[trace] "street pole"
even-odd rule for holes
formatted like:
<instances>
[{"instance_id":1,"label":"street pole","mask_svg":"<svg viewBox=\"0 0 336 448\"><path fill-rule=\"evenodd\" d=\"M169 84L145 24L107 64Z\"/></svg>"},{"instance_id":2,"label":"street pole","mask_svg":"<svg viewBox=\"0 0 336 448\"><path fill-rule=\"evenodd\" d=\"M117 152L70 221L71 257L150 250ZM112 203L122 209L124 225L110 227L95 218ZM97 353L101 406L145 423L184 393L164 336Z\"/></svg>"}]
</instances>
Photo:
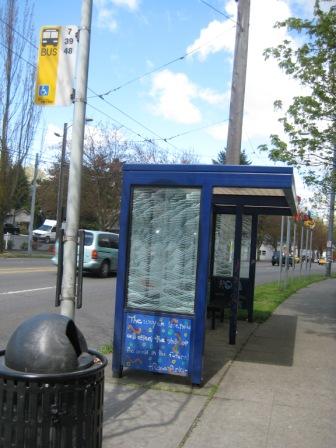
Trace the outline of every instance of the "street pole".
<instances>
[{"instance_id":1,"label":"street pole","mask_svg":"<svg viewBox=\"0 0 336 448\"><path fill-rule=\"evenodd\" d=\"M228 133L226 153L226 164L231 165L240 165L240 158L242 134L244 104L246 77L248 47L249 29L250 5L250 0L238 0L238 6L235 45L231 92Z\"/></svg>"},{"instance_id":2,"label":"street pole","mask_svg":"<svg viewBox=\"0 0 336 448\"><path fill-rule=\"evenodd\" d=\"M301 222L301 232L300 247L300 251L299 255L300 259L300 275L302 274L303 258L302 253L303 249L304 233L304 229L303 222Z\"/></svg>"},{"instance_id":3,"label":"street pole","mask_svg":"<svg viewBox=\"0 0 336 448\"><path fill-rule=\"evenodd\" d=\"M281 237L280 244L279 263L279 287L281 287L282 279L282 261L283 243L284 225L284 216L282 216L281 219Z\"/></svg>"},{"instance_id":4,"label":"street pole","mask_svg":"<svg viewBox=\"0 0 336 448\"><path fill-rule=\"evenodd\" d=\"M297 250L296 251L297 241L297 222L294 222L293 227L294 227L293 244L293 253L292 266L292 270L296 269L295 268L295 261Z\"/></svg>"},{"instance_id":5,"label":"street pole","mask_svg":"<svg viewBox=\"0 0 336 448\"><path fill-rule=\"evenodd\" d=\"M306 231L306 235L305 252L305 269L307 272L308 262L308 245L309 233L308 233L309 231L307 226Z\"/></svg>"},{"instance_id":6,"label":"street pole","mask_svg":"<svg viewBox=\"0 0 336 448\"><path fill-rule=\"evenodd\" d=\"M39 158L37 152L36 155L35 160L34 175L32 185L31 207L30 212L29 232L28 241L28 255L31 256L32 254L32 248L33 228L35 211L36 191L36 185L38 170Z\"/></svg>"},{"instance_id":7,"label":"street pole","mask_svg":"<svg viewBox=\"0 0 336 448\"><path fill-rule=\"evenodd\" d=\"M62 217L63 205L64 179L64 168L66 148L68 123L64 123L63 135L62 140L62 147L60 167L59 176L58 190L57 201L56 224L56 237L59 241L59 236L62 223L63 215Z\"/></svg>"},{"instance_id":8,"label":"street pole","mask_svg":"<svg viewBox=\"0 0 336 448\"><path fill-rule=\"evenodd\" d=\"M71 152L69 177L67 203L67 213L64 248L64 266L61 299L61 314L73 319L75 312L75 287L77 264L77 236L79 225L81 182L83 152L85 119L87 88L90 42L90 32L92 12L92 0L83 0L82 5L80 34L77 77L77 82L74 103L73 128Z\"/></svg>"},{"instance_id":9,"label":"street pole","mask_svg":"<svg viewBox=\"0 0 336 448\"><path fill-rule=\"evenodd\" d=\"M310 229L310 251L309 266L309 270L311 270L312 258L312 249L313 235L313 231L314 230Z\"/></svg>"},{"instance_id":10,"label":"street pole","mask_svg":"<svg viewBox=\"0 0 336 448\"><path fill-rule=\"evenodd\" d=\"M288 281L289 261L289 252L291 240L291 224L290 219L291 218L287 217L287 225L286 244L286 249L285 268L285 287L286 289L288 285Z\"/></svg>"},{"instance_id":11,"label":"street pole","mask_svg":"<svg viewBox=\"0 0 336 448\"><path fill-rule=\"evenodd\" d=\"M327 240L326 257L327 264L326 265L326 276L331 277L331 268L333 256L333 232L334 224L335 202L336 176L336 144L334 144L333 155L333 162L331 180L331 188L329 209L328 232Z\"/></svg>"}]
</instances>

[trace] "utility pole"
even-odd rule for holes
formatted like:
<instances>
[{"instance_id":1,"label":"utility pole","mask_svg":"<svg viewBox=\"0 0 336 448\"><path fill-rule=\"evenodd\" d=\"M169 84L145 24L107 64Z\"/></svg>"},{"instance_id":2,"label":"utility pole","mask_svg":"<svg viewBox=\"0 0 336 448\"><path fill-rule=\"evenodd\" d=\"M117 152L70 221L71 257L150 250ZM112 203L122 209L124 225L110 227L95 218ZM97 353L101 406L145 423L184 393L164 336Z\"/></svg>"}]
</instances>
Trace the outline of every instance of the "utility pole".
<instances>
[{"instance_id":1,"label":"utility pole","mask_svg":"<svg viewBox=\"0 0 336 448\"><path fill-rule=\"evenodd\" d=\"M236 32L234 58L231 91L228 134L226 153L226 164L231 165L240 165L240 158L242 134L244 104L246 77L249 29L250 5L250 0L238 0L238 6Z\"/></svg>"},{"instance_id":2,"label":"utility pole","mask_svg":"<svg viewBox=\"0 0 336 448\"><path fill-rule=\"evenodd\" d=\"M64 122L64 126L62 140L62 147L60 167L59 176L58 190L57 201L56 224L56 239L59 240L59 236L62 223L63 215L62 210L63 212L63 202L64 180L64 172L65 154L66 150L67 134L68 124Z\"/></svg>"},{"instance_id":3,"label":"utility pole","mask_svg":"<svg viewBox=\"0 0 336 448\"><path fill-rule=\"evenodd\" d=\"M289 217L287 217L287 225L286 244L286 249L285 268L285 288L287 288L288 284L288 280L289 262L291 238L291 222Z\"/></svg>"},{"instance_id":4,"label":"utility pole","mask_svg":"<svg viewBox=\"0 0 336 448\"><path fill-rule=\"evenodd\" d=\"M61 314L73 319L75 311L75 287L77 264L77 236L79 225L81 182L84 137L85 117L86 107L87 85L89 61L91 19L92 15L92 0L83 0L82 4L78 62L77 81L74 103L73 128L71 153L67 202L67 214L64 247L64 266L61 299Z\"/></svg>"},{"instance_id":5,"label":"utility pole","mask_svg":"<svg viewBox=\"0 0 336 448\"><path fill-rule=\"evenodd\" d=\"M333 256L333 232L334 224L335 202L336 176L336 144L335 142L333 152L333 162L331 178L331 188L329 209L328 232L327 240L326 257L327 264L326 265L326 276L331 277L331 268Z\"/></svg>"},{"instance_id":6,"label":"utility pole","mask_svg":"<svg viewBox=\"0 0 336 448\"><path fill-rule=\"evenodd\" d=\"M32 248L33 228L35 211L36 191L36 185L38 170L39 158L37 152L36 155L35 160L34 175L32 185L31 207L30 212L29 232L28 241L28 255L31 256L32 254Z\"/></svg>"}]
</instances>

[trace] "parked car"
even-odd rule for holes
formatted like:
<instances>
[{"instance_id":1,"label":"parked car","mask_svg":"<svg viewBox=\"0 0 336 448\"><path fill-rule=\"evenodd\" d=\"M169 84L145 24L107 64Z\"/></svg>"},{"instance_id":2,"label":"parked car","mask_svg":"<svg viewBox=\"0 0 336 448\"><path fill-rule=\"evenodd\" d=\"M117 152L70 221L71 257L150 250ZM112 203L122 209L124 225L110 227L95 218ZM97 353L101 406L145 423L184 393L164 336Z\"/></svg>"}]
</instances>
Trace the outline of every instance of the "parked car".
<instances>
[{"instance_id":1,"label":"parked car","mask_svg":"<svg viewBox=\"0 0 336 448\"><path fill-rule=\"evenodd\" d=\"M272 266L277 265L279 266L280 262L280 252L278 251L274 251L272 257ZM291 256L289 256L289 258L288 262L291 267L293 263L293 257ZM285 265L286 259L286 257L283 253L282 258L282 264Z\"/></svg>"},{"instance_id":2,"label":"parked car","mask_svg":"<svg viewBox=\"0 0 336 448\"><path fill-rule=\"evenodd\" d=\"M83 272L90 272L96 274L100 277L103 278L107 277L111 272L116 273L117 269L119 239L119 235L115 233L101 231L85 230L84 247L84 251ZM56 266L58 263L58 242L55 243L55 255L52 259L52 261Z\"/></svg>"},{"instance_id":3,"label":"parked car","mask_svg":"<svg viewBox=\"0 0 336 448\"><path fill-rule=\"evenodd\" d=\"M3 228L3 232L4 234L8 233L16 235L19 235L20 233L20 228L18 226L11 223L4 223Z\"/></svg>"},{"instance_id":4,"label":"parked car","mask_svg":"<svg viewBox=\"0 0 336 448\"><path fill-rule=\"evenodd\" d=\"M41 226L37 229L33 231L33 238L35 241L40 240L48 244L55 241L56 237L56 225L57 221L55 220L46 219L43 224L42 226Z\"/></svg>"},{"instance_id":5,"label":"parked car","mask_svg":"<svg viewBox=\"0 0 336 448\"><path fill-rule=\"evenodd\" d=\"M325 265L327 262L325 257L322 257L318 259L318 264L321 265Z\"/></svg>"}]
</instances>

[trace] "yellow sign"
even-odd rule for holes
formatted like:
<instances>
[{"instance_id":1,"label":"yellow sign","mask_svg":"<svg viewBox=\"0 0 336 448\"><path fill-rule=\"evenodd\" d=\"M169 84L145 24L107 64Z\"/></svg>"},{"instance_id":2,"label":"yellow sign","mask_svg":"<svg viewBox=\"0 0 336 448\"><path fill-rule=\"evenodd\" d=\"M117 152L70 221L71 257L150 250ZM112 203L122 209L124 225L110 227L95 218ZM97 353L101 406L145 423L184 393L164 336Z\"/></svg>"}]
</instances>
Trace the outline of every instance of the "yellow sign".
<instances>
[{"instance_id":1,"label":"yellow sign","mask_svg":"<svg viewBox=\"0 0 336 448\"><path fill-rule=\"evenodd\" d=\"M310 228L312 231L315 227L315 221L312 219L307 219L309 220L305 220L304 223L304 227Z\"/></svg>"},{"instance_id":2,"label":"yellow sign","mask_svg":"<svg viewBox=\"0 0 336 448\"><path fill-rule=\"evenodd\" d=\"M35 92L35 103L39 105L56 105L67 106L72 104L72 100L76 54L78 46L78 27L74 25L68 25L63 27L59 26L43 26L41 30Z\"/></svg>"},{"instance_id":3,"label":"yellow sign","mask_svg":"<svg viewBox=\"0 0 336 448\"><path fill-rule=\"evenodd\" d=\"M51 105L55 104L59 57L61 42L61 26L43 26L41 29L37 71L35 93L35 103L41 105Z\"/></svg>"}]
</instances>

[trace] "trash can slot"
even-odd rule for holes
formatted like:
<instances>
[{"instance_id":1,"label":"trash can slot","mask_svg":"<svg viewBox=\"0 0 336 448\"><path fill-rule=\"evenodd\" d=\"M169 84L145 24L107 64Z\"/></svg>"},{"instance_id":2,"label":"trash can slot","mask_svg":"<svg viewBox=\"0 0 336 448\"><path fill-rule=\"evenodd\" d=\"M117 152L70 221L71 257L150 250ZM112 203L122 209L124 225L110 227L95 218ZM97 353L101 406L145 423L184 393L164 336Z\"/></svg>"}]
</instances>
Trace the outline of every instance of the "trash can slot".
<instances>
[{"instance_id":1,"label":"trash can slot","mask_svg":"<svg viewBox=\"0 0 336 448\"><path fill-rule=\"evenodd\" d=\"M78 332L76 327L73 321L71 320L70 319L66 327L66 335L71 343L76 353L77 357L79 357L83 351L78 337Z\"/></svg>"}]
</instances>

